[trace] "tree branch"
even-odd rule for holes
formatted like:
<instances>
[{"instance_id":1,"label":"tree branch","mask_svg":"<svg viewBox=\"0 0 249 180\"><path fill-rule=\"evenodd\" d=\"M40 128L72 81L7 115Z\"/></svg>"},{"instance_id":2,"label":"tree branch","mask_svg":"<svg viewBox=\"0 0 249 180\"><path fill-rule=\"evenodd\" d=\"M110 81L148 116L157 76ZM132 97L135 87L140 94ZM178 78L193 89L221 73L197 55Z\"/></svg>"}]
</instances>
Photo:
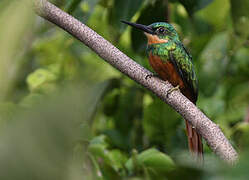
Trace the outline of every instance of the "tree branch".
<instances>
[{"instance_id":1,"label":"tree branch","mask_svg":"<svg viewBox=\"0 0 249 180\"><path fill-rule=\"evenodd\" d=\"M219 127L204 115L197 107L178 91L173 91L167 98L167 91L172 88L172 84L153 77L146 80L145 78L148 74L152 74L148 70L141 66L124 54L110 43L91 29L76 19L45 0L35 0L35 10L37 14L60 27L85 44L107 62L120 71L128 76L135 81L148 89L173 108L184 118L188 120L193 125L206 141L210 148L222 159L230 163L235 163L238 157L237 153L221 131Z\"/></svg>"}]
</instances>

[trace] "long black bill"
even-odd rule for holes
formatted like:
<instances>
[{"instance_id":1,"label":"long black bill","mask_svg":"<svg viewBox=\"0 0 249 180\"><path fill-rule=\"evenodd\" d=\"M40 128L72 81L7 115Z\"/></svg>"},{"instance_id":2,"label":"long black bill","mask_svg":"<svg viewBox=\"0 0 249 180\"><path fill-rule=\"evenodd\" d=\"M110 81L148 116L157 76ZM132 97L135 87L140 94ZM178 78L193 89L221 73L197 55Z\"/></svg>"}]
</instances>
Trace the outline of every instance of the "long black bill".
<instances>
[{"instance_id":1,"label":"long black bill","mask_svg":"<svg viewBox=\"0 0 249 180\"><path fill-rule=\"evenodd\" d=\"M136 28L141 30L150 34L154 34L154 32L152 28L141 24L132 23L127 21L122 20L121 22L129 25Z\"/></svg>"}]
</instances>

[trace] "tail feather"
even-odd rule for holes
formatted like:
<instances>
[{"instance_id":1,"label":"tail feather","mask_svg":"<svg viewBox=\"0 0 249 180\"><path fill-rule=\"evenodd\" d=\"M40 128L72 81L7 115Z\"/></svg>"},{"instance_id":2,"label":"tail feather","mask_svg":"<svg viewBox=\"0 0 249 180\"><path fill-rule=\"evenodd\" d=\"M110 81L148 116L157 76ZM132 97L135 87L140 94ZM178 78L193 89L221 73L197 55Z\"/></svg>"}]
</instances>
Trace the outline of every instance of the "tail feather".
<instances>
[{"instance_id":1,"label":"tail feather","mask_svg":"<svg viewBox=\"0 0 249 180\"><path fill-rule=\"evenodd\" d=\"M189 149L193 156L195 156L197 158L198 162L202 163L203 161L203 151L202 138L200 134L196 131L197 130L193 128L191 124L189 124L187 120L185 120L187 133L188 139L188 143Z\"/></svg>"}]
</instances>

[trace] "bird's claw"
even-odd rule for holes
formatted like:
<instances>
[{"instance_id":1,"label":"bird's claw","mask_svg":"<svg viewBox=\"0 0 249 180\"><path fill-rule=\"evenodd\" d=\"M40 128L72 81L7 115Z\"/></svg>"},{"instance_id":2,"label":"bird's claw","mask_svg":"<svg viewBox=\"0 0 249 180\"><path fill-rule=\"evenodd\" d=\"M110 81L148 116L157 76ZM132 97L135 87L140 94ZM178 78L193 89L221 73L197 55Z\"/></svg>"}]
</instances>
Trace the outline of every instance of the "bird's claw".
<instances>
[{"instance_id":1,"label":"bird's claw","mask_svg":"<svg viewBox=\"0 0 249 180\"><path fill-rule=\"evenodd\" d=\"M173 91L180 90L180 86L178 84L177 86L172 88L167 91L167 99L168 97Z\"/></svg>"}]
</instances>

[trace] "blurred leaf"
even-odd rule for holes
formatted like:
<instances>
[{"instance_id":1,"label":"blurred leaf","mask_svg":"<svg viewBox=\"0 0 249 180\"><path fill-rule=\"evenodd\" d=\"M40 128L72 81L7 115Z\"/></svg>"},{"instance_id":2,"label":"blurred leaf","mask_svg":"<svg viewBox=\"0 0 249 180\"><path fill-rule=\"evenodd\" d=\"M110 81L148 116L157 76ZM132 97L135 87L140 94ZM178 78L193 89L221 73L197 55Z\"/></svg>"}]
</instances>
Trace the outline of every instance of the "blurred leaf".
<instances>
[{"instance_id":1,"label":"blurred leaf","mask_svg":"<svg viewBox=\"0 0 249 180\"><path fill-rule=\"evenodd\" d=\"M81 2L83 0L68 0L66 5L65 6L65 11L69 13L70 14L74 11Z\"/></svg>"},{"instance_id":2,"label":"blurred leaf","mask_svg":"<svg viewBox=\"0 0 249 180\"><path fill-rule=\"evenodd\" d=\"M122 89L122 90L120 93L119 101L118 110L115 116L115 124L117 129L123 134L127 134L127 130L129 130L132 125L133 120L138 116L138 117L141 116L142 99L143 95L140 90L134 86L126 89Z\"/></svg>"},{"instance_id":3,"label":"blurred leaf","mask_svg":"<svg viewBox=\"0 0 249 180\"><path fill-rule=\"evenodd\" d=\"M22 99L22 101L18 104L23 107L30 108L34 106L35 105L39 104L44 97L42 94L36 93L32 93Z\"/></svg>"},{"instance_id":4,"label":"blurred leaf","mask_svg":"<svg viewBox=\"0 0 249 180\"><path fill-rule=\"evenodd\" d=\"M248 152L249 146L249 142L248 138L249 134L249 124L245 122L241 122L239 123L235 126L233 134L233 138L236 142L236 143L238 146L241 152Z\"/></svg>"},{"instance_id":5,"label":"blurred leaf","mask_svg":"<svg viewBox=\"0 0 249 180\"><path fill-rule=\"evenodd\" d=\"M95 150L95 146L98 146L99 145L105 149L108 148L107 137L105 135L101 135L99 136L98 136L92 139L89 146L89 149ZM99 150L97 147L96 150ZM98 151L95 152L98 153Z\"/></svg>"},{"instance_id":6,"label":"blurred leaf","mask_svg":"<svg viewBox=\"0 0 249 180\"><path fill-rule=\"evenodd\" d=\"M135 86L130 86L132 87L124 88L120 89L119 93L118 102L112 102L117 104L113 110L113 121L115 129L115 131L106 131L110 136L111 134L110 138L116 136L117 137L113 139L113 142L116 142L117 138L118 138L120 142L116 144L120 148L126 149L130 149L133 146L138 146L139 144L140 143L133 142L131 138L132 134L132 131L135 130L134 123L137 122L139 123L141 121L142 111L142 107L143 103L142 98L143 98L143 94L140 89L139 89ZM138 132L134 132L136 137L137 136L141 137L141 134L137 131ZM122 145L121 147L118 145Z\"/></svg>"},{"instance_id":7,"label":"blurred leaf","mask_svg":"<svg viewBox=\"0 0 249 180\"><path fill-rule=\"evenodd\" d=\"M206 7L206 6L210 4L213 0L179 0L180 3L184 5L184 6L188 12L190 16L192 16L194 12Z\"/></svg>"},{"instance_id":8,"label":"blurred leaf","mask_svg":"<svg viewBox=\"0 0 249 180\"><path fill-rule=\"evenodd\" d=\"M212 0L199 0L201 1L197 1L197 5L195 11L196 9L196 11L206 7L208 5L214 1Z\"/></svg>"},{"instance_id":9,"label":"blurred leaf","mask_svg":"<svg viewBox=\"0 0 249 180\"><path fill-rule=\"evenodd\" d=\"M111 79L116 78L120 78L121 73L114 68L101 59L100 57L93 53L90 53L88 50L88 53L84 53L83 56L84 56L82 62L83 60L83 68L81 73L82 73L81 77L86 77L88 78L84 78L90 83L100 82Z\"/></svg>"},{"instance_id":10,"label":"blurred leaf","mask_svg":"<svg viewBox=\"0 0 249 180\"><path fill-rule=\"evenodd\" d=\"M1 168L0 179L52 179L66 179L70 176L75 177L72 179L82 179L77 161L82 161L82 159L73 160L72 158L73 148L76 142L79 141L80 130L77 124L82 121L82 110L83 106L86 113L90 104L85 104L81 99L90 94L84 94L82 88L81 91L73 91L69 90L58 93L56 97L50 98L44 98L40 104L23 110L14 114L14 119L6 124L4 130L1 130L1 152L0 150ZM85 173L84 177L89 177ZM87 164L87 160L83 163ZM90 164L86 165L90 168Z\"/></svg>"},{"instance_id":11,"label":"blurred leaf","mask_svg":"<svg viewBox=\"0 0 249 180\"><path fill-rule=\"evenodd\" d=\"M99 5L100 5L106 8L112 5L113 2L109 0L100 0Z\"/></svg>"},{"instance_id":12,"label":"blurred leaf","mask_svg":"<svg viewBox=\"0 0 249 180\"><path fill-rule=\"evenodd\" d=\"M118 105L119 98L120 92L118 89L113 89L111 92L106 95L103 101L103 107L104 107L103 111L107 116L111 116L118 110L115 107L119 106Z\"/></svg>"},{"instance_id":13,"label":"blurred leaf","mask_svg":"<svg viewBox=\"0 0 249 180\"><path fill-rule=\"evenodd\" d=\"M219 118L219 120L223 121L225 123L229 123L233 124L240 121L244 119L244 116L247 106L248 108L249 92L248 90L249 86L248 82L246 82L238 84L235 86L233 82L229 81L225 83L227 84L226 85L225 88L227 88L226 95L226 102L227 100L226 106L226 110L223 114L221 110L221 112Z\"/></svg>"},{"instance_id":14,"label":"blurred leaf","mask_svg":"<svg viewBox=\"0 0 249 180\"><path fill-rule=\"evenodd\" d=\"M15 85L18 75L21 70L21 66L24 61L23 56L29 47L28 37L31 32L30 30L32 26L34 14L33 14L30 2L25 0L17 1L16 0L9 3L5 4L6 6L0 13L0 24L5 25L0 28L0 85L1 83L0 90L0 101L5 100L11 93ZM23 21L20 24L20 19Z\"/></svg>"},{"instance_id":15,"label":"blurred leaf","mask_svg":"<svg viewBox=\"0 0 249 180\"><path fill-rule=\"evenodd\" d=\"M10 102L6 102L4 103L0 103L0 128L2 128L6 126L9 122L9 121L13 120L15 116L13 115L17 112L18 108L16 104Z\"/></svg>"},{"instance_id":16,"label":"blurred leaf","mask_svg":"<svg viewBox=\"0 0 249 180\"><path fill-rule=\"evenodd\" d=\"M165 150L165 148L168 153L174 146L174 150L175 149L180 146L179 139L177 141L177 129L181 123L179 119L179 115L171 108L162 101L160 99L156 98L153 102L146 107L144 109L144 117L143 126L145 134L148 138L151 143L151 144L156 145L163 150ZM174 142L178 142L179 143L174 143Z\"/></svg>"},{"instance_id":17,"label":"blurred leaf","mask_svg":"<svg viewBox=\"0 0 249 180\"><path fill-rule=\"evenodd\" d=\"M199 101L198 102L198 107L210 118L215 122L217 123L221 123L222 122L217 122L217 117L220 115L225 115L225 102L224 98L226 91L225 86L222 84L220 84L220 85L215 92L216 93L212 95L214 96L202 97L203 96L199 97L202 99ZM227 118L225 121L226 122L228 122Z\"/></svg>"},{"instance_id":18,"label":"blurred leaf","mask_svg":"<svg viewBox=\"0 0 249 180\"><path fill-rule=\"evenodd\" d=\"M92 121L97 108L105 93L108 89L110 84L112 84L112 83L111 79L110 81L106 81L94 84L92 89L85 87L89 92L90 95L86 96L84 100L84 103L89 104L88 109L87 107L87 112L85 112L83 116L84 118L84 119Z\"/></svg>"},{"instance_id":19,"label":"blurred leaf","mask_svg":"<svg viewBox=\"0 0 249 180\"><path fill-rule=\"evenodd\" d=\"M124 30L125 25L119 21L124 20L129 21L134 15L141 6L143 2L142 0L135 0L137 1L131 0L122 1L120 0L114 0L114 3L112 7L109 11L110 15L109 24L110 24L115 27L118 32L122 32L122 30Z\"/></svg>"},{"instance_id":20,"label":"blurred leaf","mask_svg":"<svg viewBox=\"0 0 249 180\"><path fill-rule=\"evenodd\" d=\"M229 12L230 4L229 0L214 0L210 5L203 9L197 12L196 15L201 18L206 20L208 22L218 30L222 30L223 26L225 26L229 21Z\"/></svg>"},{"instance_id":21,"label":"blurred leaf","mask_svg":"<svg viewBox=\"0 0 249 180\"><path fill-rule=\"evenodd\" d=\"M249 56L249 48L242 47L236 51L234 55L233 61L231 63L232 68L231 66L231 68L236 72L233 72L240 76L248 77L249 75L249 60L248 62Z\"/></svg>"},{"instance_id":22,"label":"blurred leaf","mask_svg":"<svg viewBox=\"0 0 249 180\"><path fill-rule=\"evenodd\" d=\"M153 148L149 149L148 149L138 154L135 160L136 162L132 162L134 161L134 159L130 158L125 165L128 170L128 171L133 172L137 169L141 169L145 168L152 172L149 173L166 173L173 170L175 167L175 165L173 161L168 155L164 154L157 150ZM139 167L134 167L137 166Z\"/></svg>"},{"instance_id":23,"label":"blurred leaf","mask_svg":"<svg viewBox=\"0 0 249 180\"><path fill-rule=\"evenodd\" d=\"M100 167L104 168L108 168L104 166L109 166L109 168L113 168L113 170L117 173L123 168L125 161L126 163L127 158L120 150L116 149L110 149L110 147L108 143L107 137L103 135L100 135L91 140L91 141L88 148L91 153L96 159L98 162L102 162L100 163Z\"/></svg>"},{"instance_id":24,"label":"blurred leaf","mask_svg":"<svg viewBox=\"0 0 249 180\"><path fill-rule=\"evenodd\" d=\"M58 78L54 73L48 70L44 69L39 69L29 75L27 78L27 82L29 87L29 90L32 92L50 92L55 89L56 86L55 83Z\"/></svg>"},{"instance_id":25,"label":"blurred leaf","mask_svg":"<svg viewBox=\"0 0 249 180\"><path fill-rule=\"evenodd\" d=\"M129 135L128 137L123 135L119 130L113 129L109 129L111 130L105 130L104 129L103 134L107 135L111 142L110 143L115 147L116 147L123 149L127 149L131 147L128 147L129 141L129 137L130 139ZM127 133L128 135L128 132Z\"/></svg>"},{"instance_id":26,"label":"blurred leaf","mask_svg":"<svg viewBox=\"0 0 249 180\"><path fill-rule=\"evenodd\" d=\"M249 34L248 30L249 28L249 13L248 9L249 5L249 1L239 0L230 0L231 4L231 8L232 18L234 25L235 31L245 38L245 39L248 38Z\"/></svg>"},{"instance_id":27,"label":"blurred leaf","mask_svg":"<svg viewBox=\"0 0 249 180\"><path fill-rule=\"evenodd\" d=\"M82 1L77 0L76 1L71 3L72 4L68 4L68 7L67 7L69 11L73 12L74 17L75 17L81 21L85 22L86 23L94 11L94 9L99 0L80 0Z\"/></svg>"},{"instance_id":28,"label":"blurred leaf","mask_svg":"<svg viewBox=\"0 0 249 180\"><path fill-rule=\"evenodd\" d=\"M211 95L217 88L217 86L223 77L224 73L226 69L225 68L228 62L227 49L228 40L229 36L227 32L223 32L214 36L209 42L204 49L201 55L201 64L202 62L201 72L202 72L199 79L200 87L202 91L203 92L207 95ZM208 87L206 82L209 82Z\"/></svg>"},{"instance_id":29,"label":"blurred leaf","mask_svg":"<svg viewBox=\"0 0 249 180\"><path fill-rule=\"evenodd\" d=\"M248 175L249 175L248 168L247 168L249 164L248 161L249 156L248 155L248 150L247 148L247 152L241 154L240 158L240 162L238 162L235 166L223 168L222 167L221 172L216 172L216 176L225 179L230 180L243 179L247 179Z\"/></svg>"}]
</instances>

